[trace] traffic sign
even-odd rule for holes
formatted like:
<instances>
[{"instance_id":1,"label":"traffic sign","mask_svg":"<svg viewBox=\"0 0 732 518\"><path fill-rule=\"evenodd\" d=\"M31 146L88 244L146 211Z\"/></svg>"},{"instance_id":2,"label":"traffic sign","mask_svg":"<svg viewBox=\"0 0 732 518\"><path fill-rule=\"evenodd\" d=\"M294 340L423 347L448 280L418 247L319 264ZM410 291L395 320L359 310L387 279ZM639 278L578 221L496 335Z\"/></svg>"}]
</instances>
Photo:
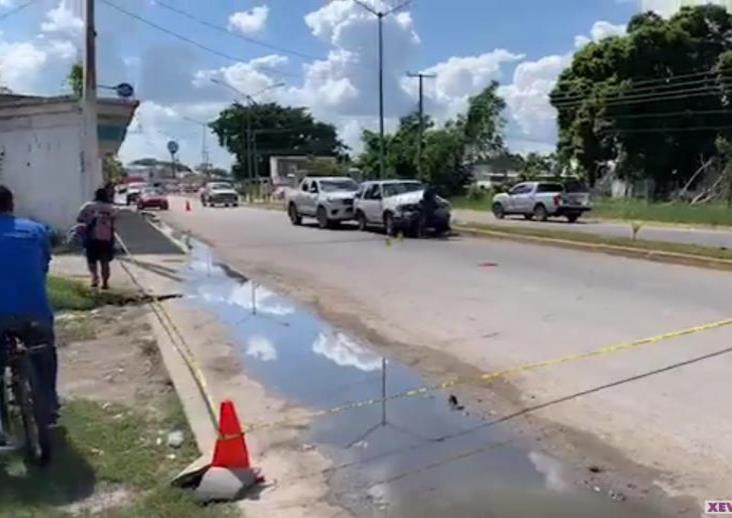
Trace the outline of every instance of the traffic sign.
<instances>
[{"instance_id":1,"label":"traffic sign","mask_svg":"<svg viewBox=\"0 0 732 518\"><path fill-rule=\"evenodd\" d=\"M167 147L168 151L172 154L176 154L179 150L179 146L177 142L172 140L167 143Z\"/></svg>"},{"instance_id":2,"label":"traffic sign","mask_svg":"<svg viewBox=\"0 0 732 518\"><path fill-rule=\"evenodd\" d=\"M131 98L134 94L134 89L132 85L128 83L119 83L115 88L117 95L122 98Z\"/></svg>"}]
</instances>

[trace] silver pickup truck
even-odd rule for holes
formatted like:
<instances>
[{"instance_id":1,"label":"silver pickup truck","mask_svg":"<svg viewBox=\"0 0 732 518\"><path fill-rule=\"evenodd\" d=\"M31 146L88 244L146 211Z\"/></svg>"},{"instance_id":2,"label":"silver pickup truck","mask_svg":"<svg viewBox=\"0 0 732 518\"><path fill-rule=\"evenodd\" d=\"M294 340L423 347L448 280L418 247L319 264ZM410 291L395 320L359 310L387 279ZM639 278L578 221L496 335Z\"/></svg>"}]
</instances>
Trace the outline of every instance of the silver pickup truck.
<instances>
[{"instance_id":1,"label":"silver pickup truck","mask_svg":"<svg viewBox=\"0 0 732 518\"><path fill-rule=\"evenodd\" d=\"M592 209L589 192L583 184L575 181L570 183L566 186L556 182L525 182L517 184L507 193L498 194L493 198L492 209L493 213L497 219L502 219L507 215L522 215L527 219L535 219L539 221L545 221L551 216L566 217L570 223L576 222L582 214Z\"/></svg>"},{"instance_id":2,"label":"silver pickup truck","mask_svg":"<svg viewBox=\"0 0 732 518\"><path fill-rule=\"evenodd\" d=\"M289 218L294 225L300 225L304 216L316 218L320 228L326 228L336 225L342 221L354 219L354 199L359 186L353 179L346 177L306 177L301 182L297 189L290 191L286 198L286 202Z\"/></svg>"}]
</instances>

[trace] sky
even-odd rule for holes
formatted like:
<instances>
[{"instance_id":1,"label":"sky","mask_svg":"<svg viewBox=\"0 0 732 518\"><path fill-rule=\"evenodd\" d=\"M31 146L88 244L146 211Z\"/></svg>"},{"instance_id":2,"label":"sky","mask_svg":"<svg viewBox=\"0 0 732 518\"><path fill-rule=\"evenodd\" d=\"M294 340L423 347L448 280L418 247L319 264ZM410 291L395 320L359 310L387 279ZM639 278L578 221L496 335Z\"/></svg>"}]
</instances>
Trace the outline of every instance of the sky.
<instances>
[{"instance_id":1,"label":"sky","mask_svg":"<svg viewBox=\"0 0 732 518\"><path fill-rule=\"evenodd\" d=\"M175 139L180 145L179 159L191 164L200 163L204 134L213 164L228 168L233 159L204 125L240 95L221 82L249 95L270 88L256 98L260 102L275 101L286 105L307 107L316 118L335 124L343 141L357 154L363 129L378 129L378 55L376 18L352 0L96 0L99 85L132 84L141 103L119 154L124 163L142 157L167 158L166 143ZM435 73L437 78L425 80L425 111L440 124L465 110L468 100L493 80L500 82L500 93L507 102L507 144L512 152L551 152L556 144L556 114L546 98L561 71L570 63L573 52L588 42L623 33L629 18L648 9L668 17L683 4L707 3L701 0L413 0L409 5L384 19L384 68L386 129L395 127L400 117L416 109L418 97L417 80L407 77L407 72ZM72 64L81 58L83 0L0 0L0 85L17 93L52 95L70 93L65 79ZM367 4L384 9L399 5L402 0L362 0ZM730 6L731 0L716 0ZM114 95L102 89L100 95Z\"/></svg>"}]
</instances>

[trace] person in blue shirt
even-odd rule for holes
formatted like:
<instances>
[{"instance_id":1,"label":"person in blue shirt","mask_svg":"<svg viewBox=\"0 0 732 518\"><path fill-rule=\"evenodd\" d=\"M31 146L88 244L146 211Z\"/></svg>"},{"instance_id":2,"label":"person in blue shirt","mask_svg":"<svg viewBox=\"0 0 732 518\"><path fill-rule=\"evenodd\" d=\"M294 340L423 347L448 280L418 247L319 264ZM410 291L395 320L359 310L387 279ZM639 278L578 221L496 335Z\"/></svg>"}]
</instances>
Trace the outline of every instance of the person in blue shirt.
<instances>
[{"instance_id":1,"label":"person in blue shirt","mask_svg":"<svg viewBox=\"0 0 732 518\"><path fill-rule=\"evenodd\" d=\"M32 356L40 380L46 390L47 398L54 421L58 412L58 398L56 390L57 366L57 358L54 335L54 315L46 293L46 278L51 257L50 248L50 238L47 228L43 225L24 218L14 217L14 203L12 191L0 184L0 285L2 292L0 299L0 336L11 321L15 325L19 322L23 322L26 336L22 337L27 345L47 345L39 353ZM4 344L0 343L0 372L4 369L6 352ZM5 440L0 430L0 444Z\"/></svg>"}]
</instances>

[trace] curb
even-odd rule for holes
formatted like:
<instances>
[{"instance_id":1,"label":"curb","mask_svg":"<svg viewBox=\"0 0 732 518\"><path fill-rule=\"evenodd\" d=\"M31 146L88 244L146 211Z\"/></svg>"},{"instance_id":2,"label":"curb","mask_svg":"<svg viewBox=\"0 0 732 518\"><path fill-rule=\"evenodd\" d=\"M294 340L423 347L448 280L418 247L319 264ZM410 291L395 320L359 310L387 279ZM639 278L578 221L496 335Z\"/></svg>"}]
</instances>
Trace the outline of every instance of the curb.
<instances>
[{"instance_id":1,"label":"curb","mask_svg":"<svg viewBox=\"0 0 732 518\"><path fill-rule=\"evenodd\" d=\"M566 239L535 236L477 228L463 225L456 225L452 228L466 235L474 237L490 237L509 240L527 242L547 246L552 246L590 252L641 259L658 262L720 270L732 271L732 260L718 259L697 255L651 249L643 249L617 245L593 243L588 243Z\"/></svg>"}]
</instances>

